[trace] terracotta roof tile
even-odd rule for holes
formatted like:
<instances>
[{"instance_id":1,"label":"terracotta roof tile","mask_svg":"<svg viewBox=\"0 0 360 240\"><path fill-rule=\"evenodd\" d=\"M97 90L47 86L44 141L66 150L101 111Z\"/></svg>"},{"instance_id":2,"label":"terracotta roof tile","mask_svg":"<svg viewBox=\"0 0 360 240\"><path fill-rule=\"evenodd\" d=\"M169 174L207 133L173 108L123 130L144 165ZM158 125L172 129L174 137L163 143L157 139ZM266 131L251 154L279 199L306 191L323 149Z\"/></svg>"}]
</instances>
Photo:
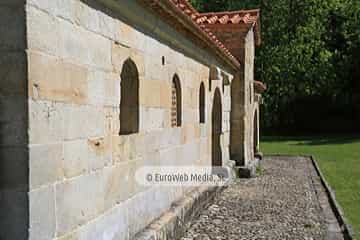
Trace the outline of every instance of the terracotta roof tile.
<instances>
[{"instance_id":1,"label":"terracotta roof tile","mask_svg":"<svg viewBox=\"0 0 360 240\"><path fill-rule=\"evenodd\" d=\"M192 23L194 25L201 31L208 36L209 41L213 44L231 61L236 65L241 66L238 60L224 44L217 37L207 25L210 24L237 24L241 23L252 24L256 25L259 15L259 10L241 11L231 12L209 13L200 13L186 0L142 0L143 3L149 5L154 9L160 11L158 5L162 2L168 1L170 3L179 10L185 15L188 16ZM185 26L186 24L182 22L181 24Z\"/></svg>"},{"instance_id":2,"label":"terracotta roof tile","mask_svg":"<svg viewBox=\"0 0 360 240\"><path fill-rule=\"evenodd\" d=\"M261 93L262 93L267 90L267 88L266 84L262 83L264 82L258 81L255 80L254 83L254 87L256 92Z\"/></svg>"}]
</instances>

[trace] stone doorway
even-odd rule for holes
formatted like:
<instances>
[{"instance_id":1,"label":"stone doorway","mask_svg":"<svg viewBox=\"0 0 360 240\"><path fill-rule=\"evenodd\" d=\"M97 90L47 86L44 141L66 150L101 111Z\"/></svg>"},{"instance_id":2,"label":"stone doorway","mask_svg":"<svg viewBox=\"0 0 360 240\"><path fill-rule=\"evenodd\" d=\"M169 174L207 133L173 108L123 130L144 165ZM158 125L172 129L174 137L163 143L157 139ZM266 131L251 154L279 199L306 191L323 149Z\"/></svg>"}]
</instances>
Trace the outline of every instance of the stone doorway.
<instances>
[{"instance_id":1,"label":"stone doorway","mask_svg":"<svg viewBox=\"0 0 360 240\"><path fill-rule=\"evenodd\" d=\"M217 88L215 91L213 103L212 116L212 166L222 166L222 153L221 144L222 124L222 107L220 90Z\"/></svg>"}]
</instances>

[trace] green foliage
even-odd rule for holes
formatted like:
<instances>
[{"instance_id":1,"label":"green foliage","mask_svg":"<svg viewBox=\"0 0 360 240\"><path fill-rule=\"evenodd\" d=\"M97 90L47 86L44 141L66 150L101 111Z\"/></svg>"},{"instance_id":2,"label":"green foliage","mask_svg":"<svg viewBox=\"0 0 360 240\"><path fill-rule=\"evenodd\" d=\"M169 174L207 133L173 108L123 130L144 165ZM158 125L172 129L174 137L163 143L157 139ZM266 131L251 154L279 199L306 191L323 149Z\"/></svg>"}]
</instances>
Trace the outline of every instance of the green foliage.
<instances>
[{"instance_id":1,"label":"green foliage","mask_svg":"<svg viewBox=\"0 0 360 240\"><path fill-rule=\"evenodd\" d=\"M270 1L262 0L192 0L193 5L203 12L208 12L260 8L261 12L262 46L256 50L256 79L264 81L270 89L264 94L265 102L262 119L264 128L273 130L286 129L296 129L298 124L302 122L301 112L297 111L298 103L306 99L321 99L321 101L314 101L313 104L327 102L327 106L315 106L319 108L326 108L323 118L327 118L331 115L341 115L340 109L346 108L350 114L342 117L360 121L360 16L360 0L274 0ZM334 110L333 105L340 106ZM318 119L320 126L322 119Z\"/></svg>"}]
</instances>

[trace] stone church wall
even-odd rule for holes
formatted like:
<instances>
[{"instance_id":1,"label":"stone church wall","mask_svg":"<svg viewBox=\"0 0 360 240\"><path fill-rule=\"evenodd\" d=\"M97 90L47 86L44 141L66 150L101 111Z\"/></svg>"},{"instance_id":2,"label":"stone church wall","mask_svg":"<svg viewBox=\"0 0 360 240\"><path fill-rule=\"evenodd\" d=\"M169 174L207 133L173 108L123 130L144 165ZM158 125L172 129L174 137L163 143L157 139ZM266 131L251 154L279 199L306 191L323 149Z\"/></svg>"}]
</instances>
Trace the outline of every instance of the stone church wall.
<instances>
[{"instance_id":1,"label":"stone church wall","mask_svg":"<svg viewBox=\"0 0 360 240\"><path fill-rule=\"evenodd\" d=\"M222 151L224 165L229 158L230 104L230 89L228 85L224 86L222 79L211 81L211 88L209 92L209 80L210 66L217 66L227 73L231 72L207 52L201 49L132 0L117 1L41 0L28 0L26 5L28 80L28 98L29 198L29 218L30 240L71 240L128 239L169 208L172 202L182 197L189 189L177 187L145 187L138 184L134 177L136 170L145 165L165 166L182 165L211 166L211 117L213 96L216 88L221 89L223 113ZM120 77L124 61L129 58L136 64L139 75L139 90L140 118L139 133L128 135L119 135L120 93ZM182 91L182 127L171 127L171 83L175 73L179 77ZM206 115L205 124L199 124L199 92L201 81L206 85Z\"/></svg>"}]
</instances>

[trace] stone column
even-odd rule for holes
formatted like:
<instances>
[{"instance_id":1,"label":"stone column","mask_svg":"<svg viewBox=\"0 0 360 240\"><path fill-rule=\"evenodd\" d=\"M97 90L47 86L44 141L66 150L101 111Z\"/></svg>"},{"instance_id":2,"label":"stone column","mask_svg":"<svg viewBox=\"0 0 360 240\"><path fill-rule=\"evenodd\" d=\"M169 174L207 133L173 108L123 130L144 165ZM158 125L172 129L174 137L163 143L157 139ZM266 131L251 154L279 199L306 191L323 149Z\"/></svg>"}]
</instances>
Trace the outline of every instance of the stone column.
<instances>
[{"instance_id":1,"label":"stone column","mask_svg":"<svg viewBox=\"0 0 360 240\"><path fill-rule=\"evenodd\" d=\"M28 226L29 218L28 195L29 182L28 171L29 167L28 140L27 130L28 126L27 75L26 35L25 0L1 0L0 3L0 104L0 227L0 239L13 240L19 240L28 239Z\"/></svg>"}]
</instances>

